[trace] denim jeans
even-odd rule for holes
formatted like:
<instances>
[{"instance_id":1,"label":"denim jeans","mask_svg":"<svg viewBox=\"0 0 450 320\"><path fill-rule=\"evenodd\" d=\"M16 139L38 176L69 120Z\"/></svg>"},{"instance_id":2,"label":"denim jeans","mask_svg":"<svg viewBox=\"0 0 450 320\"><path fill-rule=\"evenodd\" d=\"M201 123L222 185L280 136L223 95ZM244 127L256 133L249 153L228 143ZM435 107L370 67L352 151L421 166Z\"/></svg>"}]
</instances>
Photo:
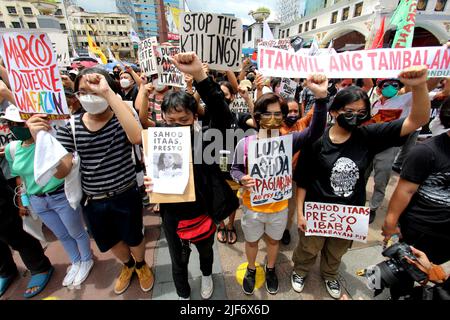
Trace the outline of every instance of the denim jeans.
<instances>
[{"instance_id":1,"label":"denim jeans","mask_svg":"<svg viewBox=\"0 0 450 320\"><path fill-rule=\"evenodd\" d=\"M58 194L42 197L34 196L30 196L30 201L32 209L41 219L46 226L50 229L61 242L72 263L82 261L86 261L92 259L92 252L90 248L90 240L82 222L80 208L76 210L70 207L64 192Z\"/></svg>"}]
</instances>

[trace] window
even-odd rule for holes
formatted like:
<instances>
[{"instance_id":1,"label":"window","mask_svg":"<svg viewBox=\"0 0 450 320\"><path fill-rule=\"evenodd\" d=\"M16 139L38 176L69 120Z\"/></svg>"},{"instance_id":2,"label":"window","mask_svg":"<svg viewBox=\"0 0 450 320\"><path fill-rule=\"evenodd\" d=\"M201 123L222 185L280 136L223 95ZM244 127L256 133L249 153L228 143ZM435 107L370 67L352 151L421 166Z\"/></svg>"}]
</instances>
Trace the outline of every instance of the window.
<instances>
[{"instance_id":1,"label":"window","mask_svg":"<svg viewBox=\"0 0 450 320\"><path fill-rule=\"evenodd\" d=\"M282 33L282 37L280 38L284 38L285 32L285 30L283 30Z\"/></svg>"},{"instance_id":2,"label":"window","mask_svg":"<svg viewBox=\"0 0 450 320\"><path fill-rule=\"evenodd\" d=\"M447 0L437 0L435 8L435 11L444 11L444 9L446 5Z\"/></svg>"},{"instance_id":3,"label":"window","mask_svg":"<svg viewBox=\"0 0 450 320\"><path fill-rule=\"evenodd\" d=\"M80 23L83 24L84 23L84 19L80 19Z\"/></svg>"},{"instance_id":4,"label":"window","mask_svg":"<svg viewBox=\"0 0 450 320\"><path fill-rule=\"evenodd\" d=\"M123 32L119 32L119 36L123 36Z\"/></svg>"},{"instance_id":5,"label":"window","mask_svg":"<svg viewBox=\"0 0 450 320\"><path fill-rule=\"evenodd\" d=\"M125 24L125 20L122 20L122 24L124 25Z\"/></svg>"},{"instance_id":6,"label":"window","mask_svg":"<svg viewBox=\"0 0 450 320\"><path fill-rule=\"evenodd\" d=\"M106 33L109 35L111 35L111 32L109 31Z\"/></svg>"},{"instance_id":7,"label":"window","mask_svg":"<svg viewBox=\"0 0 450 320\"><path fill-rule=\"evenodd\" d=\"M30 23L26 23L28 24L28 28L32 29L36 29L37 28L36 23L28 22Z\"/></svg>"},{"instance_id":8,"label":"window","mask_svg":"<svg viewBox=\"0 0 450 320\"><path fill-rule=\"evenodd\" d=\"M17 14L17 11L15 7L7 6L8 13L11 14Z\"/></svg>"},{"instance_id":9,"label":"window","mask_svg":"<svg viewBox=\"0 0 450 320\"><path fill-rule=\"evenodd\" d=\"M313 19L312 22L312 29L311 27L312 30L316 29L317 23L317 19Z\"/></svg>"},{"instance_id":10,"label":"window","mask_svg":"<svg viewBox=\"0 0 450 320\"><path fill-rule=\"evenodd\" d=\"M77 30L77 35L81 35L82 34L80 30Z\"/></svg>"},{"instance_id":11,"label":"window","mask_svg":"<svg viewBox=\"0 0 450 320\"><path fill-rule=\"evenodd\" d=\"M289 37L290 29L287 29L286 32L286 38L288 38Z\"/></svg>"},{"instance_id":12,"label":"window","mask_svg":"<svg viewBox=\"0 0 450 320\"><path fill-rule=\"evenodd\" d=\"M248 29L248 41L251 41L252 37L252 29Z\"/></svg>"},{"instance_id":13,"label":"window","mask_svg":"<svg viewBox=\"0 0 450 320\"><path fill-rule=\"evenodd\" d=\"M337 22L337 18L338 12L336 11L332 13L331 22L331 24L333 24Z\"/></svg>"},{"instance_id":14,"label":"window","mask_svg":"<svg viewBox=\"0 0 450 320\"><path fill-rule=\"evenodd\" d=\"M305 23L305 32L308 32L309 30L309 21Z\"/></svg>"},{"instance_id":15,"label":"window","mask_svg":"<svg viewBox=\"0 0 450 320\"><path fill-rule=\"evenodd\" d=\"M362 2L355 4L354 17L356 17L361 16L362 12L363 4L363 2Z\"/></svg>"},{"instance_id":16,"label":"window","mask_svg":"<svg viewBox=\"0 0 450 320\"><path fill-rule=\"evenodd\" d=\"M21 28L21 26L20 22L12 22L12 27L15 28Z\"/></svg>"},{"instance_id":17,"label":"window","mask_svg":"<svg viewBox=\"0 0 450 320\"><path fill-rule=\"evenodd\" d=\"M111 24L114 25L114 20L111 20Z\"/></svg>"},{"instance_id":18,"label":"window","mask_svg":"<svg viewBox=\"0 0 450 320\"><path fill-rule=\"evenodd\" d=\"M57 9L55 12L55 15L59 16L63 15L62 12L62 10L61 9Z\"/></svg>"},{"instance_id":19,"label":"window","mask_svg":"<svg viewBox=\"0 0 450 320\"><path fill-rule=\"evenodd\" d=\"M417 9L418 11L422 11L426 10L426 8L428 0L418 0L417 5Z\"/></svg>"},{"instance_id":20,"label":"window","mask_svg":"<svg viewBox=\"0 0 450 320\"><path fill-rule=\"evenodd\" d=\"M106 20L106 24L110 24L110 20Z\"/></svg>"},{"instance_id":21,"label":"window","mask_svg":"<svg viewBox=\"0 0 450 320\"><path fill-rule=\"evenodd\" d=\"M350 8L348 7L346 8L344 8L342 14L342 21L344 21L348 19L349 14L349 10Z\"/></svg>"},{"instance_id":22,"label":"window","mask_svg":"<svg viewBox=\"0 0 450 320\"><path fill-rule=\"evenodd\" d=\"M27 7L23 7L23 11L25 15L31 15L33 14L32 9L33 8Z\"/></svg>"},{"instance_id":23,"label":"window","mask_svg":"<svg viewBox=\"0 0 450 320\"><path fill-rule=\"evenodd\" d=\"M121 20L118 20L117 23L119 26L121 24Z\"/></svg>"},{"instance_id":24,"label":"window","mask_svg":"<svg viewBox=\"0 0 450 320\"><path fill-rule=\"evenodd\" d=\"M61 31L62 30L67 30L66 25L64 24L60 24Z\"/></svg>"},{"instance_id":25,"label":"window","mask_svg":"<svg viewBox=\"0 0 450 320\"><path fill-rule=\"evenodd\" d=\"M302 29L303 25L301 23L298 28L298 33L302 33Z\"/></svg>"},{"instance_id":26,"label":"window","mask_svg":"<svg viewBox=\"0 0 450 320\"><path fill-rule=\"evenodd\" d=\"M0 22L0 28L6 28L5 22L1 21Z\"/></svg>"}]
</instances>

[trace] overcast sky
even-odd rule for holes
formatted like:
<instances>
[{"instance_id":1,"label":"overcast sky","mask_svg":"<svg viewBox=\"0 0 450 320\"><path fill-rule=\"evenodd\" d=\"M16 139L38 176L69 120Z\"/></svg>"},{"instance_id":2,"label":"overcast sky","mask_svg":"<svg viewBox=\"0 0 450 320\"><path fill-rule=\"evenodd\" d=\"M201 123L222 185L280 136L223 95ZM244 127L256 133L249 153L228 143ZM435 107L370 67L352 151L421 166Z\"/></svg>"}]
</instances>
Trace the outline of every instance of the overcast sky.
<instances>
[{"instance_id":1,"label":"overcast sky","mask_svg":"<svg viewBox=\"0 0 450 320\"><path fill-rule=\"evenodd\" d=\"M269 18L269 21L276 19L276 6L277 0L211 0L207 1L201 0L187 0L188 7L192 11L200 11L218 13L231 13L242 19L243 24L250 24L254 22L253 18L248 15L249 11L254 10L262 6L268 7L273 12ZM103 12L116 12L115 0L105 0L101 1L85 0L78 0L78 4L88 11Z\"/></svg>"}]
</instances>

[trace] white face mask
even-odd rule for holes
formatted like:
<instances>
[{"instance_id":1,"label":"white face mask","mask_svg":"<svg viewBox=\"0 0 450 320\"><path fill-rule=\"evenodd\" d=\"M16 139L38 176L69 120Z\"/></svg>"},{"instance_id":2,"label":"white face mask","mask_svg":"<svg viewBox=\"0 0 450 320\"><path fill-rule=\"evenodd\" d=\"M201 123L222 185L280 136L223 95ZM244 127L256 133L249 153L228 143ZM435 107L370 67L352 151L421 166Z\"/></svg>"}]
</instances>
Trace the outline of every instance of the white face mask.
<instances>
[{"instance_id":1,"label":"white face mask","mask_svg":"<svg viewBox=\"0 0 450 320\"><path fill-rule=\"evenodd\" d=\"M154 80L153 81L153 85L156 91L159 92L163 91L167 88L166 87L165 85L158 84L158 80L156 79Z\"/></svg>"},{"instance_id":2,"label":"white face mask","mask_svg":"<svg viewBox=\"0 0 450 320\"><path fill-rule=\"evenodd\" d=\"M125 79L121 79L120 82L120 84L123 89L125 89L129 87L130 87L131 83L131 81L127 79L123 78Z\"/></svg>"},{"instance_id":3,"label":"white face mask","mask_svg":"<svg viewBox=\"0 0 450 320\"><path fill-rule=\"evenodd\" d=\"M86 111L87 112L91 114L100 114L104 112L108 107L108 102L103 98L95 95L91 95L90 94L86 95L80 96L79 100L82 106Z\"/></svg>"}]
</instances>

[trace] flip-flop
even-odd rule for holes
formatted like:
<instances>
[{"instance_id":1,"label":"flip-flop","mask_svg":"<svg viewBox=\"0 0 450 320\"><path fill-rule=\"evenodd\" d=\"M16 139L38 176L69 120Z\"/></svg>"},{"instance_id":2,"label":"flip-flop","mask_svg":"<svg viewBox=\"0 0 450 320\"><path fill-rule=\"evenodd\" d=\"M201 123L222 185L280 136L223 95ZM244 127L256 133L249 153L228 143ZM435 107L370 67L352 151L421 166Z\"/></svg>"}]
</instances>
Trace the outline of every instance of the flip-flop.
<instances>
[{"instance_id":1,"label":"flip-flop","mask_svg":"<svg viewBox=\"0 0 450 320\"><path fill-rule=\"evenodd\" d=\"M13 282L16 277L17 277L18 273L19 272L13 273L15 274L8 277L0 277L0 297L6 292L8 288Z\"/></svg>"},{"instance_id":2,"label":"flip-flop","mask_svg":"<svg viewBox=\"0 0 450 320\"><path fill-rule=\"evenodd\" d=\"M237 236L236 229L233 227L232 229L228 229L226 230L227 234L228 244L233 244L237 242ZM229 239L233 239L232 235L234 234L234 241Z\"/></svg>"},{"instance_id":3,"label":"flip-flop","mask_svg":"<svg viewBox=\"0 0 450 320\"><path fill-rule=\"evenodd\" d=\"M225 227L219 227L217 230L217 240L221 243L226 243L227 241L227 235ZM218 235L221 234L222 238L222 240L220 239Z\"/></svg>"},{"instance_id":4,"label":"flip-flop","mask_svg":"<svg viewBox=\"0 0 450 320\"><path fill-rule=\"evenodd\" d=\"M27 286L26 290L31 289L35 287L39 287L36 291L28 293L27 292L23 293L25 298L30 298L35 296L42 292L48 283L54 271L54 267L52 266L47 272L38 274L31 276L31 278Z\"/></svg>"}]
</instances>

